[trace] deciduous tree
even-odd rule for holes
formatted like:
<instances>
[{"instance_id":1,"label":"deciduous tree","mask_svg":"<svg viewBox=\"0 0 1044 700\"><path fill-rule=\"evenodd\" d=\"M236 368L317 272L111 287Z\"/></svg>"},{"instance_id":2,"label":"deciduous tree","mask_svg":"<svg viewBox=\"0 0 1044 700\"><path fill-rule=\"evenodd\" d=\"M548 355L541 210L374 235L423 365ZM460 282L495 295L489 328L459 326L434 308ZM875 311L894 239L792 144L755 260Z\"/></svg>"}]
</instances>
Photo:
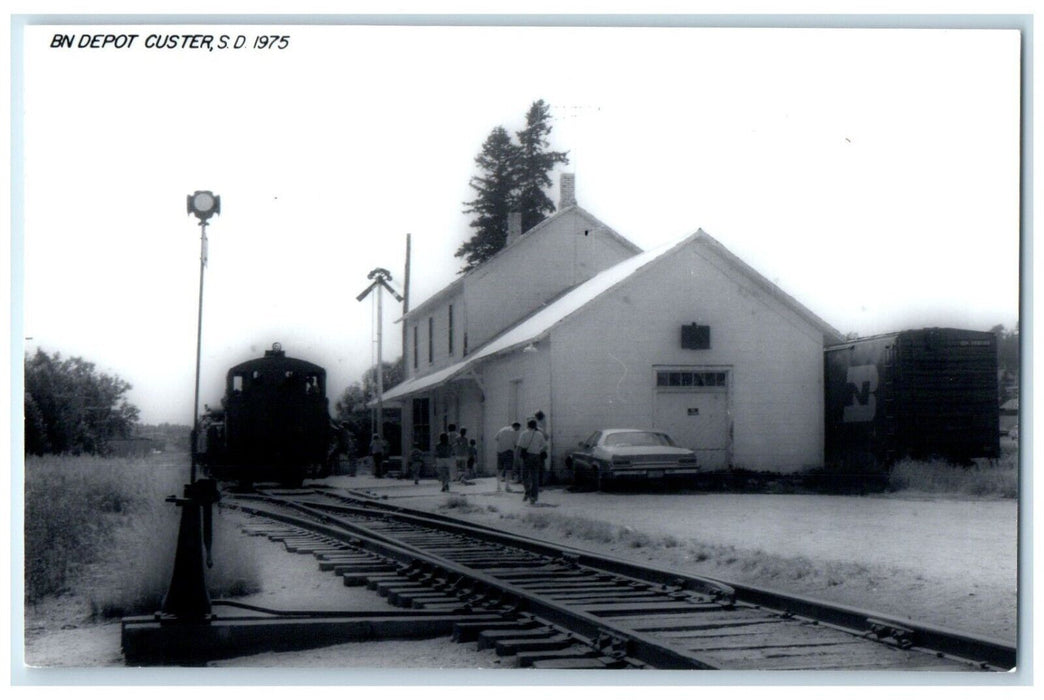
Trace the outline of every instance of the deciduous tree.
<instances>
[{"instance_id":1,"label":"deciduous tree","mask_svg":"<svg viewBox=\"0 0 1044 700\"><path fill-rule=\"evenodd\" d=\"M127 402L125 394L133 387L121 378L98 372L94 364L79 357L62 358L57 352L51 356L39 348L34 356L25 358L25 452L32 454L57 453L82 453L103 454L108 452L110 440L130 437L139 415L138 408Z\"/></svg>"}]
</instances>

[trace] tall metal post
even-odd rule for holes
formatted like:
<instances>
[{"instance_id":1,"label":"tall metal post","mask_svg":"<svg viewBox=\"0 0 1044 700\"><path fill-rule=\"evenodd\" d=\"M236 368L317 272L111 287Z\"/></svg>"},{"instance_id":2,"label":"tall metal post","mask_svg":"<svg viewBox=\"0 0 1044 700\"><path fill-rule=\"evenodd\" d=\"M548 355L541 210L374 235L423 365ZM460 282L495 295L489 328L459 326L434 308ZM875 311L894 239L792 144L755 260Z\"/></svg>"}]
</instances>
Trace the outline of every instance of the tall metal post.
<instances>
[{"instance_id":1,"label":"tall metal post","mask_svg":"<svg viewBox=\"0 0 1044 700\"><path fill-rule=\"evenodd\" d=\"M204 277L207 255L207 220L203 219L199 224L201 228L200 267L199 281L196 354L195 363L195 382L193 420L193 443L191 451L190 483L195 483L198 458L199 424L199 403L201 356L201 339Z\"/></svg>"},{"instance_id":2,"label":"tall metal post","mask_svg":"<svg viewBox=\"0 0 1044 700\"><path fill-rule=\"evenodd\" d=\"M376 268L368 274L368 279L372 280L371 284L361 293L356 298L360 302L373 291L377 290L377 362L376 372L377 392L377 411L375 431L383 441L383 383L382 360L382 300L381 289L387 289L399 302L403 301L403 297L388 284L392 277L390 272L383 268Z\"/></svg>"},{"instance_id":3,"label":"tall metal post","mask_svg":"<svg viewBox=\"0 0 1044 700\"><path fill-rule=\"evenodd\" d=\"M204 564L211 566L210 550L212 539L212 507L221 497L214 479L197 479L196 469L199 455L199 400L201 353L201 340L204 274L207 260L207 220L220 212L220 198L209 191L197 191L187 197L187 212L198 217L201 228L200 271L197 326L197 336L190 479L184 488L182 497L171 496L166 500L182 509L171 581L163 601L159 615L163 620L177 622L194 622L209 621L211 606L206 584Z\"/></svg>"},{"instance_id":4,"label":"tall metal post","mask_svg":"<svg viewBox=\"0 0 1044 700\"><path fill-rule=\"evenodd\" d=\"M409 311L409 304L411 249L411 234L406 233L406 242L403 293L402 310L403 318ZM408 331L407 324L404 320L402 330L402 355L404 364L407 357Z\"/></svg>"},{"instance_id":5,"label":"tall metal post","mask_svg":"<svg viewBox=\"0 0 1044 700\"><path fill-rule=\"evenodd\" d=\"M382 288L378 286L377 293L377 361L376 372L377 394L377 433L382 442L384 438L383 431L383 378L382 355L382 329L383 325L382 312L383 308L382 301L383 297L382 292Z\"/></svg>"}]
</instances>

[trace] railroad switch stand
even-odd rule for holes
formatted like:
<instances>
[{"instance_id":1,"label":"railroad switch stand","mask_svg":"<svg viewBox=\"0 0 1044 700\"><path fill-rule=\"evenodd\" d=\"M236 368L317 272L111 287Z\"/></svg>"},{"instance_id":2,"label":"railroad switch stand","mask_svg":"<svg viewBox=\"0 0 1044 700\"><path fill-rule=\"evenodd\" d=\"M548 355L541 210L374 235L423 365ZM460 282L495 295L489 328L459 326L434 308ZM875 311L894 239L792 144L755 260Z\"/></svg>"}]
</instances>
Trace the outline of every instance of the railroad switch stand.
<instances>
[{"instance_id":1,"label":"railroad switch stand","mask_svg":"<svg viewBox=\"0 0 1044 700\"><path fill-rule=\"evenodd\" d=\"M159 615L163 621L185 621L198 622L208 620L211 614L211 604L206 584L204 564L204 548L206 555L206 567L212 566L211 551L213 527L212 506L221 499L216 482L212 479L199 479L185 485L183 498L171 496L166 499L182 509L174 566L171 582Z\"/></svg>"}]
</instances>

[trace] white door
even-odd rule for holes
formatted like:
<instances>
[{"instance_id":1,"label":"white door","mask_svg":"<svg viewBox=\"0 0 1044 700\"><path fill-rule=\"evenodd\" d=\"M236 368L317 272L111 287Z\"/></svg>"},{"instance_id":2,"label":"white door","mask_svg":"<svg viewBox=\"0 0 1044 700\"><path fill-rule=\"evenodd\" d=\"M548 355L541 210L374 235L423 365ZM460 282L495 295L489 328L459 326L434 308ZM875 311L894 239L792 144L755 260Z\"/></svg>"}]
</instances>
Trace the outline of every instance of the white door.
<instances>
[{"instance_id":1,"label":"white door","mask_svg":"<svg viewBox=\"0 0 1044 700\"><path fill-rule=\"evenodd\" d=\"M714 386L695 386L685 377L683 386L665 386L662 378L657 382L654 401L654 427L668 433L678 445L692 449L696 452L701 469L720 469L728 466L728 442L729 428L727 375L722 381L720 371L710 373L697 370L681 370L682 373L692 372L697 375L711 375ZM670 374L677 374L679 370L672 369Z\"/></svg>"}]
</instances>

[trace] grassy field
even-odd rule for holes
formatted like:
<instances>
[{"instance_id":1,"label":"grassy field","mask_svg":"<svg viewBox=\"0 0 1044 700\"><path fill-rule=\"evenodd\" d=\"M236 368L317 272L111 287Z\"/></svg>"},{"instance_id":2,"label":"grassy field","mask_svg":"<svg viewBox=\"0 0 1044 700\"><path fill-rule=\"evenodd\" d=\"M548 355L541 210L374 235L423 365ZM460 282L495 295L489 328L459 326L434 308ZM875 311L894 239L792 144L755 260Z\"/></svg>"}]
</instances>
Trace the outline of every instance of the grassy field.
<instances>
[{"instance_id":1,"label":"grassy field","mask_svg":"<svg viewBox=\"0 0 1044 700\"><path fill-rule=\"evenodd\" d=\"M26 459L25 471L25 602L34 603L45 597L73 593L84 596L95 616L107 617L150 612L159 609L170 580L180 513L175 505L165 502L165 497L180 493L188 476L188 456L167 453L143 458L47 457ZM219 515L215 520L215 566L206 574L212 597L249 593L260 587L256 563L236 554L236 547L218 547L236 535Z\"/></svg>"},{"instance_id":2,"label":"grassy field","mask_svg":"<svg viewBox=\"0 0 1044 700\"><path fill-rule=\"evenodd\" d=\"M972 465L964 467L956 466L940 461L922 461L904 460L894 465L889 473L888 490L892 492L907 492L984 497L1014 498L1018 497L1018 451L1014 449L1004 450L999 460L976 460Z\"/></svg>"}]
</instances>

